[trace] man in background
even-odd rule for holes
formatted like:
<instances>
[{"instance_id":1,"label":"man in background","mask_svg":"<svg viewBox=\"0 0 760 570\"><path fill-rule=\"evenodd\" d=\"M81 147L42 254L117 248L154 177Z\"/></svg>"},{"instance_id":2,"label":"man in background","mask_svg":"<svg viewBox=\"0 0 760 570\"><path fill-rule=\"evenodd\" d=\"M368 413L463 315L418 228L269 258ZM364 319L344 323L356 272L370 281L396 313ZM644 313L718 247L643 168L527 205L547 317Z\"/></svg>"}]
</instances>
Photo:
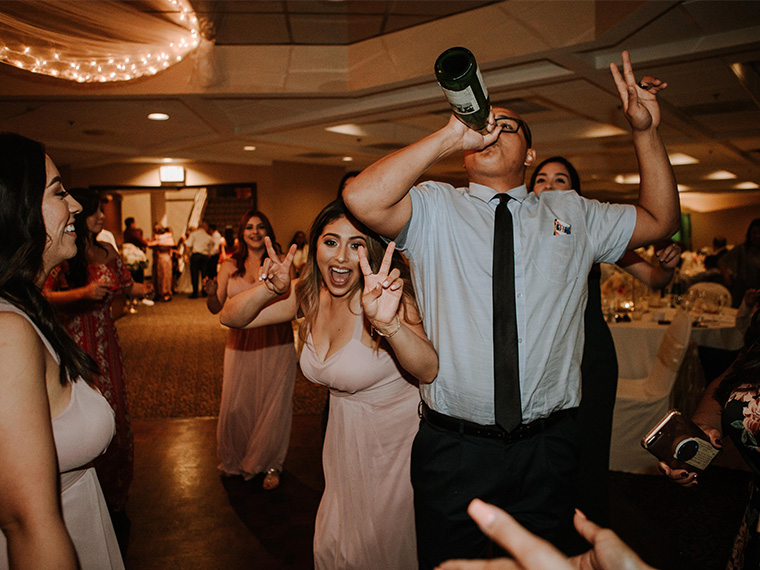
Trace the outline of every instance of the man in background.
<instances>
[{"instance_id":1,"label":"man in background","mask_svg":"<svg viewBox=\"0 0 760 570\"><path fill-rule=\"evenodd\" d=\"M207 265L206 273L206 277L214 279L217 275L217 271L219 262L221 244L223 240L222 234L218 231L216 224L209 223L208 226L213 241L213 245Z\"/></svg>"},{"instance_id":2,"label":"man in background","mask_svg":"<svg viewBox=\"0 0 760 570\"><path fill-rule=\"evenodd\" d=\"M198 298L201 280L208 276L208 269L210 257L214 247L214 241L207 223L203 221L198 229L192 232L187 239L185 256L187 261L189 258L192 289L189 299ZM207 295L204 289L201 293L204 298Z\"/></svg>"}]
</instances>

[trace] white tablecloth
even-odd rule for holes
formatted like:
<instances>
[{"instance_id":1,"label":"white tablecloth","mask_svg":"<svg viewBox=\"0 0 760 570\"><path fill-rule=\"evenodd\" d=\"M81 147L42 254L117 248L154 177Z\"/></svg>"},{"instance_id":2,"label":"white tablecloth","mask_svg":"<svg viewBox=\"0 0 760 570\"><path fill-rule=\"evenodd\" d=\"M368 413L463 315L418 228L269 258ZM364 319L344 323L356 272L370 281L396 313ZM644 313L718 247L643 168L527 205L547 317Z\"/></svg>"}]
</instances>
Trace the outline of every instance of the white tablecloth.
<instances>
[{"instance_id":1,"label":"white tablecloth","mask_svg":"<svg viewBox=\"0 0 760 570\"><path fill-rule=\"evenodd\" d=\"M630 322L613 323L609 324L615 344L619 369L619 378L646 378L650 373L660 345L668 326L652 320L653 312L644 315L641 320L634 320ZM698 345L727 350L739 350L743 344L743 335L734 327L736 309L724 308L720 315L693 315L694 320L701 319L702 326L696 326L692 328L691 340ZM657 310L663 312L666 320L672 317L675 309Z\"/></svg>"}]
</instances>

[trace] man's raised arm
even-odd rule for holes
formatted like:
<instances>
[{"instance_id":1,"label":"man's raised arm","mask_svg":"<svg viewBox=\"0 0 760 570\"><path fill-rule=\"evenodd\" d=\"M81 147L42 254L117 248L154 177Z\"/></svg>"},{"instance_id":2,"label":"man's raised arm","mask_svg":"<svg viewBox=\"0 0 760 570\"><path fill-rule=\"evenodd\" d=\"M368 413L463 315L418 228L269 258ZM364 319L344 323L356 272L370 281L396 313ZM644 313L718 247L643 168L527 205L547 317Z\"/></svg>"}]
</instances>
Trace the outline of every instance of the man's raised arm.
<instances>
[{"instance_id":1,"label":"man's raised arm","mask_svg":"<svg viewBox=\"0 0 760 570\"><path fill-rule=\"evenodd\" d=\"M667 84L651 76L645 76L637 83L632 68L628 52L622 52L623 74L614 63L610 66L626 117L632 127L634 146L639 165L640 179L640 191L637 205L637 216L636 225L629 244L629 250L665 239L670 238L680 225L680 205L675 177L664 146L658 132L660 120L660 111L656 96L658 92L666 88Z\"/></svg>"},{"instance_id":2,"label":"man's raised arm","mask_svg":"<svg viewBox=\"0 0 760 570\"><path fill-rule=\"evenodd\" d=\"M411 199L407 194L418 179L428 168L442 159L456 152L481 149L498 139L499 131L493 127L493 118L489 119L491 132L484 136L466 126L453 116L446 126L415 143L384 157L365 169L347 185L343 192L343 198L348 208L358 220L385 237L394 238L401 232L411 216Z\"/></svg>"}]
</instances>

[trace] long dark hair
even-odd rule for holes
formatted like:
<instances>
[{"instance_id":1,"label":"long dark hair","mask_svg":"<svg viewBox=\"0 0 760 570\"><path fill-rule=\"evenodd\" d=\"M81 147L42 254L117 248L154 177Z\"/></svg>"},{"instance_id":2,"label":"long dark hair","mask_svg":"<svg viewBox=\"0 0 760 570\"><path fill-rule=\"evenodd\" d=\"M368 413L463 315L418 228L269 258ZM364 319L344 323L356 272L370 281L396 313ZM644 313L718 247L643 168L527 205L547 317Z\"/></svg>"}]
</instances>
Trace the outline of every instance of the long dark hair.
<instances>
[{"instance_id":1,"label":"long dark hair","mask_svg":"<svg viewBox=\"0 0 760 570\"><path fill-rule=\"evenodd\" d=\"M554 156L543 161L534 169L528 187L528 191L532 192L534 188L536 179L539 173L544 166L551 163L558 163L563 165L567 170L570 176L571 188L576 191L580 195L582 195L580 178L578 172L570 161L563 157L559 156Z\"/></svg>"},{"instance_id":2,"label":"long dark hair","mask_svg":"<svg viewBox=\"0 0 760 570\"><path fill-rule=\"evenodd\" d=\"M750 244L751 244L750 237L752 230L757 227L760 227L760 218L754 218L748 227L745 238L745 243Z\"/></svg>"},{"instance_id":3,"label":"long dark hair","mask_svg":"<svg viewBox=\"0 0 760 570\"><path fill-rule=\"evenodd\" d=\"M280 254L279 246L277 243L274 231L268 217L258 210L252 209L247 212L242 216L238 226L237 237L238 245L232 257L236 265L236 270L233 275L245 276L245 262L248 256L248 249L245 243L244 236L245 227L250 219L254 216L260 218L265 227L267 235L270 239L276 251ZM268 256L266 248L259 262L263 262Z\"/></svg>"},{"instance_id":4,"label":"long dark hair","mask_svg":"<svg viewBox=\"0 0 760 570\"><path fill-rule=\"evenodd\" d=\"M41 144L20 135L9 133L0 133L0 296L26 314L41 331L61 360L60 369L60 380L63 385L80 377L90 382L98 369L94 361L71 338L57 319L54 310L42 294L36 284L44 269L43 256L48 238L42 212L42 204L46 181L45 151Z\"/></svg>"},{"instance_id":5,"label":"long dark hair","mask_svg":"<svg viewBox=\"0 0 760 570\"><path fill-rule=\"evenodd\" d=\"M368 260L373 272L377 272L381 264L386 248L377 234L371 231L353 217L345 205L342 199L337 199L325 207L317 216L311 225L309 239L309 251L302 275L296 287L296 293L301 313L305 318L299 329L299 337L305 343L318 313L319 295L324 285L316 259L319 239L323 232L326 225L342 217L346 217L366 235L366 248ZM411 282L409 266L399 252L395 250L392 261L392 268L398 268L404 283L403 299L413 304L417 303ZM364 286L363 273L360 277L353 289L347 293L350 295L357 291L362 290Z\"/></svg>"},{"instance_id":6,"label":"long dark hair","mask_svg":"<svg viewBox=\"0 0 760 570\"><path fill-rule=\"evenodd\" d=\"M107 248L98 242L87 227L87 218L97 212L103 202L97 191L84 188L75 188L68 191L82 206L82 211L75 218L75 224L77 253L68 263L68 270L66 274L66 281L69 288L75 288L84 287L88 282L88 264L86 254L87 247L91 244L107 252Z\"/></svg>"}]
</instances>

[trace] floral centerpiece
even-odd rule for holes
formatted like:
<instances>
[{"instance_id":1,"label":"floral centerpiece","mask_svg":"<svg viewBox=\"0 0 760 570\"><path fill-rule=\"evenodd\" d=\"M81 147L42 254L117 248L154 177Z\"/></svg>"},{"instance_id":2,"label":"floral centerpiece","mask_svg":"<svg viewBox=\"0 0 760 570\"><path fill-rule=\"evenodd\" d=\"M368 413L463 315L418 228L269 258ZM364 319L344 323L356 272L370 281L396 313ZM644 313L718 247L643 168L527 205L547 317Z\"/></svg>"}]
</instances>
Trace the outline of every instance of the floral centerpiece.
<instances>
[{"instance_id":1,"label":"floral centerpiece","mask_svg":"<svg viewBox=\"0 0 760 570\"><path fill-rule=\"evenodd\" d=\"M606 264L602 267L607 271L603 271L603 282L601 286L601 292L603 297L625 300L631 300L633 289L633 279L631 275L623 271L619 267L612 265Z\"/></svg>"},{"instance_id":2,"label":"floral centerpiece","mask_svg":"<svg viewBox=\"0 0 760 570\"><path fill-rule=\"evenodd\" d=\"M145 253L138 247L131 243L124 243L122 249L125 266L131 271L137 271L146 268L148 264L148 260Z\"/></svg>"}]
</instances>

